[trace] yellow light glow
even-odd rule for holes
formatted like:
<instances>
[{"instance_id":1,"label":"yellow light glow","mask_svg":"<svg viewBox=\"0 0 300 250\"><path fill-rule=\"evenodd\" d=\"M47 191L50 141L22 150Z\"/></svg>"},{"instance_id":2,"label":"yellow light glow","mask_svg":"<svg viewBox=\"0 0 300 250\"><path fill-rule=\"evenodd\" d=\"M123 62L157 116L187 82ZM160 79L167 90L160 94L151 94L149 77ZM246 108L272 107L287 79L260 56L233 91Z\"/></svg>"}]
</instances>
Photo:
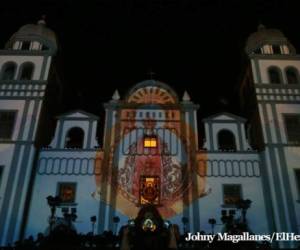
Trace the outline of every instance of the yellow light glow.
<instances>
[{"instance_id":1,"label":"yellow light glow","mask_svg":"<svg viewBox=\"0 0 300 250\"><path fill-rule=\"evenodd\" d=\"M151 141L150 145L151 143L151 147L156 147L157 145L157 143L156 138L152 138Z\"/></svg>"},{"instance_id":2,"label":"yellow light glow","mask_svg":"<svg viewBox=\"0 0 300 250\"><path fill-rule=\"evenodd\" d=\"M152 148L157 147L157 139L152 137L147 137L149 138L145 138L144 141L144 147Z\"/></svg>"},{"instance_id":3,"label":"yellow light glow","mask_svg":"<svg viewBox=\"0 0 300 250\"><path fill-rule=\"evenodd\" d=\"M145 139L144 142L144 147L151 147L151 140L147 139Z\"/></svg>"}]
</instances>

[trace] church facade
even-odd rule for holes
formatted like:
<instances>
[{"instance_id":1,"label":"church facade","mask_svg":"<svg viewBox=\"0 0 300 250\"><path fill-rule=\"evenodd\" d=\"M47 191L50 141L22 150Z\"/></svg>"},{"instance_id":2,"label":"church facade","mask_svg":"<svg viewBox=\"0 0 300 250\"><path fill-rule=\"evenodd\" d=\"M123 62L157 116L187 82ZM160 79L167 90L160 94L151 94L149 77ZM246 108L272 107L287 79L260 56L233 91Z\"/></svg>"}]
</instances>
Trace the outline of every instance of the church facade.
<instances>
[{"instance_id":1,"label":"church facade","mask_svg":"<svg viewBox=\"0 0 300 250\"><path fill-rule=\"evenodd\" d=\"M252 200L251 206L246 213L249 226L254 233L289 232L299 233L300 227L299 199L300 193L300 57L284 35L279 31L260 26L257 31L249 36L246 46L247 61L244 77L240 85L241 104L245 113L245 117L223 112L203 119L205 140L203 144L199 142L199 134L197 121L198 105L192 101L186 90L181 99L170 85L156 80L145 80L134 85L123 98L117 90L104 106L106 118L101 125L97 116L81 110L75 110L58 116L54 137L48 147L41 147L36 143L38 130L41 125L42 113L51 65L57 49L55 34L47 28L43 20L35 25L26 25L13 35L4 50L0 51L0 246L12 243L21 237L49 231L50 210L46 197L59 196L60 202L56 210L56 220L52 223L59 224L64 212L76 213L77 218L73 225L79 233L87 233L93 230L98 234L108 229L117 232L118 228L134 218L143 205L155 204L164 219L180 226L182 231L198 232L202 230L210 233L211 227L208 221L212 218L218 220L214 231L222 231L221 214L233 214L237 217L242 216L237 204L240 200ZM104 136L100 142L95 136L98 126L104 126ZM295 242L279 243L279 247L296 247ZM96 220L94 229L90 218L95 216Z\"/></svg>"}]
</instances>

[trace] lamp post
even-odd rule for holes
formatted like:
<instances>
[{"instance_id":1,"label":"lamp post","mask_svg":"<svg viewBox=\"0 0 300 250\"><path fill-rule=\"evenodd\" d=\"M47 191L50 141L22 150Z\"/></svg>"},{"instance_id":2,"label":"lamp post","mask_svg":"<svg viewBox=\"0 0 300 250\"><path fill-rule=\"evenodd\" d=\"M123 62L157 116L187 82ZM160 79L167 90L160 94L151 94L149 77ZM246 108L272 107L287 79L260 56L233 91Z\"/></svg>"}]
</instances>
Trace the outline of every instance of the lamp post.
<instances>
[{"instance_id":1,"label":"lamp post","mask_svg":"<svg viewBox=\"0 0 300 250\"><path fill-rule=\"evenodd\" d=\"M182 217L182 222L184 226L184 234L186 234L187 230L188 218L186 217Z\"/></svg>"},{"instance_id":2,"label":"lamp post","mask_svg":"<svg viewBox=\"0 0 300 250\"><path fill-rule=\"evenodd\" d=\"M74 222L77 218L76 212L77 212L76 208L72 207L71 210L71 212L69 212L69 208L65 208L63 211L64 218L67 222L67 224L70 230L71 228L72 222Z\"/></svg>"},{"instance_id":3,"label":"lamp post","mask_svg":"<svg viewBox=\"0 0 300 250\"><path fill-rule=\"evenodd\" d=\"M96 216L92 216L91 215L90 220L92 224L92 233L94 236L95 225L97 218Z\"/></svg>"},{"instance_id":4,"label":"lamp post","mask_svg":"<svg viewBox=\"0 0 300 250\"><path fill-rule=\"evenodd\" d=\"M229 214L227 214L227 210L222 210L221 213L221 220L222 222L225 226L226 230L228 230L232 227L234 220L235 211L230 209Z\"/></svg>"},{"instance_id":5,"label":"lamp post","mask_svg":"<svg viewBox=\"0 0 300 250\"><path fill-rule=\"evenodd\" d=\"M208 221L209 224L211 224L212 234L213 236L214 234L214 227L216 223L216 220L214 218L210 218Z\"/></svg>"},{"instance_id":6,"label":"lamp post","mask_svg":"<svg viewBox=\"0 0 300 250\"><path fill-rule=\"evenodd\" d=\"M241 199L237 204L237 208L240 209L241 209L242 215L242 221L245 225L246 223L246 214L248 209L250 208L252 201L248 199L245 200Z\"/></svg>"},{"instance_id":7,"label":"lamp post","mask_svg":"<svg viewBox=\"0 0 300 250\"><path fill-rule=\"evenodd\" d=\"M115 232L115 236L117 233L117 228L119 221L120 223L120 218L118 216L114 216L113 218L113 222L115 226L115 231L114 229Z\"/></svg>"},{"instance_id":8,"label":"lamp post","mask_svg":"<svg viewBox=\"0 0 300 250\"><path fill-rule=\"evenodd\" d=\"M50 233L52 232L54 223L55 223L55 217L56 207L60 205L61 201L60 197L56 196L54 197L50 195L46 198L47 200L47 202L51 209L51 214L49 222L50 229Z\"/></svg>"}]
</instances>

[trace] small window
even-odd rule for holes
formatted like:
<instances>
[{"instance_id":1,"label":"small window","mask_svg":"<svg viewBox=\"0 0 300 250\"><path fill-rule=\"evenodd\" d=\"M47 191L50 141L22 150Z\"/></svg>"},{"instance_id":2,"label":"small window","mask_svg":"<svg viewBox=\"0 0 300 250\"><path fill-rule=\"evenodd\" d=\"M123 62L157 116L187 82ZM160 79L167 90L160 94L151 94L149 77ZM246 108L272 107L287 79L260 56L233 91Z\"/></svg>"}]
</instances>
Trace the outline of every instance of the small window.
<instances>
[{"instance_id":1,"label":"small window","mask_svg":"<svg viewBox=\"0 0 300 250\"><path fill-rule=\"evenodd\" d=\"M295 172L296 183L298 192L298 196L300 200L300 169L296 169Z\"/></svg>"},{"instance_id":2,"label":"small window","mask_svg":"<svg viewBox=\"0 0 300 250\"><path fill-rule=\"evenodd\" d=\"M12 137L14 126L16 114L16 111L0 111L0 139L11 139Z\"/></svg>"},{"instance_id":3,"label":"small window","mask_svg":"<svg viewBox=\"0 0 300 250\"><path fill-rule=\"evenodd\" d=\"M261 48L258 48L254 50L254 53L257 54L261 54Z\"/></svg>"},{"instance_id":4,"label":"small window","mask_svg":"<svg viewBox=\"0 0 300 250\"><path fill-rule=\"evenodd\" d=\"M31 42L29 41L23 41L22 43L21 50L29 50L30 48Z\"/></svg>"},{"instance_id":5,"label":"small window","mask_svg":"<svg viewBox=\"0 0 300 250\"><path fill-rule=\"evenodd\" d=\"M279 69L275 67L270 67L272 68L269 68L268 72L270 83L274 84L278 84L282 83L281 76L281 74L280 69Z\"/></svg>"},{"instance_id":6,"label":"small window","mask_svg":"<svg viewBox=\"0 0 300 250\"><path fill-rule=\"evenodd\" d=\"M218 134L218 143L219 149L224 150L236 150L236 146L235 137L233 133L231 131L227 130L221 130Z\"/></svg>"},{"instance_id":7,"label":"small window","mask_svg":"<svg viewBox=\"0 0 300 250\"><path fill-rule=\"evenodd\" d=\"M287 136L287 140L289 143L293 143L300 144L300 114L296 114L294 115L286 115L285 114L284 119L286 130Z\"/></svg>"},{"instance_id":8,"label":"small window","mask_svg":"<svg viewBox=\"0 0 300 250\"><path fill-rule=\"evenodd\" d=\"M157 146L157 138L154 136L146 136L144 139L144 147L147 148L156 148Z\"/></svg>"},{"instance_id":9,"label":"small window","mask_svg":"<svg viewBox=\"0 0 300 250\"><path fill-rule=\"evenodd\" d=\"M286 71L287 83L290 84L295 84L299 83L299 78L297 69L293 68L288 68Z\"/></svg>"},{"instance_id":10,"label":"small window","mask_svg":"<svg viewBox=\"0 0 300 250\"><path fill-rule=\"evenodd\" d=\"M42 45L42 50L44 51L49 49L46 45Z\"/></svg>"},{"instance_id":11,"label":"small window","mask_svg":"<svg viewBox=\"0 0 300 250\"><path fill-rule=\"evenodd\" d=\"M274 45L272 46L273 50L273 54L281 54L281 50L280 45Z\"/></svg>"},{"instance_id":12,"label":"small window","mask_svg":"<svg viewBox=\"0 0 300 250\"><path fill-rule=\"evenodd\" d=\"M62 183L58 183L58 195L63 203L73 203L75 202L76 188L76 183L66 182Z\"/></svg>"},{"instance_id":13,"label":"small window","mask_svg":"<svg viewBox=\"0 0 300 250\"><path fill-rule=\"evenodd\" d=\"M34 66L32 63L24 63L21 67L20 81L21 80L30 80L32 79Z\"/></svg>"},{"instance_id":14,"label":"small window","mask_svg":"<svg viewBox=\"0 0 300 250\"><path fill-rule=\"evenodd\" d=\"M65 142L65 147L68 148L82 148L83 146L84 135L84 131L80 128L79 127L76 127L72 128L68 131Z\"/></svg>"},{"instance_id":15,"label":"small window","mask_svg":"<svg viewBox=\"0 0 300 250\"><path fill-rule=\"evenodd\" d=\"M8 62L3 65L2 79L3 80L13 80L15 76L16 68L16 64L12 62Z\"/></svg>"},{"instance_id":16,"label":"small window","mask_svg":"<svg viewBox=\"0 0 300 250\"><path fill-rule=\"evenodd\" d=\"M242 198L241 185L239 184L224 184L223 187L223 201L224 205L236 205Z\"/></svg>"}]
</instances>

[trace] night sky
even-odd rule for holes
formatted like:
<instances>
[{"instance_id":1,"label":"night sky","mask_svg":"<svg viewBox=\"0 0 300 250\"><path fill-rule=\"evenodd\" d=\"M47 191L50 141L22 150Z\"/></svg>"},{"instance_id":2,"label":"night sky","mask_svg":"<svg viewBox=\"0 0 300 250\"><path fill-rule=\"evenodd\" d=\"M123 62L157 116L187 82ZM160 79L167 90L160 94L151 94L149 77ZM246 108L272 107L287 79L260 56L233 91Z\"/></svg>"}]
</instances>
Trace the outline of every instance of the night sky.
<instances>
[{"instance_id":1,"label":"night sky","mask_svg":"<svg viewBox=\"0 0 300 250\"><path fill-rule=\"evenodd\" d=\"M262 22L267 28L277 28L283 31L299 52L300 45L300 28L299 1L294 0L241 0L237 1L197 0L117 0L89 0L83 1L61 0L42 0L36 1L29 0L25 1L8 1L1 3L0 16L0 44L2 48L11 35L21 26L28 23L34 23L45 13L47 26L56 32L60 46L59 51L61 62L61 78L64 85L64 96L62 112L80 108L98 115L103 116L102 103L110 100L113 91L118 88L123 98L131 86L150 77L147 73L151 70L156 73L154 78L170 85L176 90L181 98L184 90L188 90L194 102L200 104L199 116L202 118L225 109L236 114L240 114L237 103L237 97L233 89L238 83L242 68L242 59L245 42L250 33L256 31L257 25ZM224 99L228 101L229 105L224 108Z\"/></svg>"}]
</instances>

